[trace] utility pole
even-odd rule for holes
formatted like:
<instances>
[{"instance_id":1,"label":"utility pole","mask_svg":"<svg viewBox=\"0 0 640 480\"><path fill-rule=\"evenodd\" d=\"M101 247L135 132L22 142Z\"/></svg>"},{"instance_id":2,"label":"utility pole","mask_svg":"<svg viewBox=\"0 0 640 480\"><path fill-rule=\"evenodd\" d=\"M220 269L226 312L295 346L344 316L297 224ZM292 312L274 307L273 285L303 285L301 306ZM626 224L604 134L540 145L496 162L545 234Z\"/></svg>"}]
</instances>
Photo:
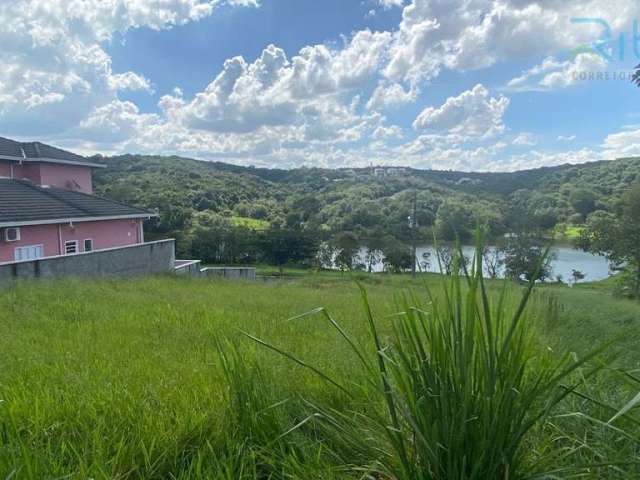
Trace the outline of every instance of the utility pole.
<instances>
[{"instance_id":1,"label":"utility pole","mask_svg":"<svg viewBox=\"0 0 640 480\"><path fill-rule=\"evenodd\" d=\"M410 218L411 241L412 259L412 277L415 278L416 276L416 266L417 244L416 246L417 238L416 231L418 226L417 219L417 192L414 192L412 204L412 212Z\"/></svg>"}]
</instances>

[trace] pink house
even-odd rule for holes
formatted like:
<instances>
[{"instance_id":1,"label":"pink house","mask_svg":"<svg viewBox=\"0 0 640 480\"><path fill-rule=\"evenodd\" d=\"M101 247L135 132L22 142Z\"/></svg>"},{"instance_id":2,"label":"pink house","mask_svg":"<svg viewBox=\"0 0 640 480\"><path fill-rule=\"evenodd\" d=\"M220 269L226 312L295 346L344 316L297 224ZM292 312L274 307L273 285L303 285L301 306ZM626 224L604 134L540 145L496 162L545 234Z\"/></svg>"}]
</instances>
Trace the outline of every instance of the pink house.
<instances>
[{"instance_id":1,"label":"pink house","mask_svg":"<svg viewBox=\"0 0 640 480\"><path fill-rule=\"evenodd\" d=\"M28 143L18 142L0 137L0 263L34 259L52 256L73 254L115 247L134 245L144 242L143 221L155 215L146 211L92 195L92 168L104 168L103 165L87 162L84 157L37 142Z\"/></svg>"}]
</instances>

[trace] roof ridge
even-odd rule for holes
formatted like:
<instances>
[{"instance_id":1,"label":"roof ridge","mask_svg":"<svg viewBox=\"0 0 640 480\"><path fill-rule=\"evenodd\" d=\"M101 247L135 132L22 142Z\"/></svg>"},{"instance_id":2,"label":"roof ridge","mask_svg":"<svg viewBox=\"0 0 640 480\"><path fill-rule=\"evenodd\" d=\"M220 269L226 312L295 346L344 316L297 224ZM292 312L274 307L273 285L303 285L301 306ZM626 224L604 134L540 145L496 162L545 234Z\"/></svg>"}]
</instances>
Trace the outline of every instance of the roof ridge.
<instances>
[{"instance_id":1,"label":"roof ridge","mask_svg":"<svg viewBox=\"0 0 640 480\"><path fill-rule=\"evenodd\" d=\"M84 208L79 206L74 202L70 202L65 199L63 199L56 195L51 192L52 188L46 188L40 185L37 185L32 182L24 180L15 180L18 182L28 187L54 199L61 202L69 204L73 207L78 209L82 211L87 214L93 213Z\"/></svg>"},{"instance_id":2,"label":"roof ridge","mask_svg":"<svg viewBox=\"0 0 640 480\"><path fill-rule=\"evenodd\" d=\"M155 213L110 200L79 192L55 188L43 187L24 180L10 179L0 179L0 204L4 207L0 209L0 224L5 227L13 222L26 225L33 221L43 223L47 220L54 220L58 223L63 219L71 219L80 221L84 219L90 220L126 218L144 218L156 216Z\"/></svg>"},{"instance_id":3,"label":"roof ridge","mask_svg":"<svg viewBox=\"0 0 640 480\"><path fill-rule=\"evenodd\" d=\"M124 207L133 208L144 211L141 207L133 207L125 203L111 199L100 196L79 191L67 190L56 187L50 187L46 190L52 190L56 191L69 192L78 195L100 200Z\"/></svg>"},{"instance_id":4,"label":"roof ridge","mask_svg":"<svg viewBox=\"0 0 640 480\"><path fill-rule=\"evenodd\" d=\"M14 181L25 185L34 190L45 193L47 195L59 201L71 204L74 207L89 213L92 213L79 206L74 202L55 194L59 192L71 193L75 195L82 196L107 202L120 206L137 209L144 212L143 208L137 207L133 207L125 203L117 201L107 198L83 192L63 189L56 187L44 187L27 180L15 179L10 179L10 181Z\"/></svg>"},{"instance_id":5,"label":"roof ridge","mask_svg":"<svg viewBox=\"0 0 640 480\"><path fill-rule=\"evenodd\" d=\"M28 180L14 179L8 179L8 181L20 184L30 189L45 195L51 197L55 200L64 204L68 202L47 192L48 189L41 186L37 185L32 182ZM87 214L92 213L74 204L70 204L72 207L82 211Z\"/></svg>"},{"instance_id":6,"label":"roof ridge","mask_svg":"<svg viewBox=\"0 0 640 480\"><path fill-rule=\"evenodd\" d=\"M61 197L55 194L56 188L49 187L45 187L33 185L33 187L56 200L66 203L82 211L87 214L91 215L92 212L85 208L78 205L77 203ZM79 192L72 192L75 193L81 193ZM66 190L60 189L62 191Z\"/></svg>"}]
</instances>

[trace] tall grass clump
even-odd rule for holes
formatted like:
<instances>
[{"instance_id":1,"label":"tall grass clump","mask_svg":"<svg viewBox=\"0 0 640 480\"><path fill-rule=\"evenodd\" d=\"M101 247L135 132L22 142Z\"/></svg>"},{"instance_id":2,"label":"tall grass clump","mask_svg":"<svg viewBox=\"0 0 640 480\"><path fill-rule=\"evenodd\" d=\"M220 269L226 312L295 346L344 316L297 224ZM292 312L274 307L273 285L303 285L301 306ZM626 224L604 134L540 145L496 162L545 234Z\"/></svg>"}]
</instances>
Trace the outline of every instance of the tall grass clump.
<instances>
[{"instance_id":1,"label":"tall grass clump","mask_svg":"<svg viewBox=\"0 0 640 480\"><path fill-rule=\"evenodd\" d=\"M541 447L531 449L532 441L563 399L572 392L571 379L575 371L602 351L604 347L580 359L547 351L536 343L534 332L536 317L527 306L531 298L534 281L523 288L505 286L499 294L489 295L482 274L482 240L479 234L476 255L469 269L463 268L464 273L443 278L440 293L425 285L423 299L414 293L405 295L399 302L399 311L391 320L390 334L383 335L365 289L360 286L365 316L371 340L369 347L358 344L325 309L318 309L295 319L320 314L351 349L366 378L365 382L335 378L295 355L250 335L253 340L315 373L330 385L350 396L361 406L353 410L326 406L308 398L309 421L315 424L334 460L342 463L353 472L369 478L467 480L543 478L545 469L553 470L558 451ZM583 378L595 372L585 367L580 373Z\"/></svg>"}]
</instances>

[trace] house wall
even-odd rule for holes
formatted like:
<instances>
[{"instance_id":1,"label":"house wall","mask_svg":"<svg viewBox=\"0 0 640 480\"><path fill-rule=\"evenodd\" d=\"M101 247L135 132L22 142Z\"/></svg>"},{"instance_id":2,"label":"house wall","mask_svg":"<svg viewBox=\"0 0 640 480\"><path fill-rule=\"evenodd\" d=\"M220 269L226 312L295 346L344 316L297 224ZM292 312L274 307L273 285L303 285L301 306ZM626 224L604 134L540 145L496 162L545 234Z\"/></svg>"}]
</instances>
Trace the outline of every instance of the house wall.
<instances>
[{"instance_id":1,"label":"house wall","mask_svg":"<svg viewBox=\"0 0 640 480\"><path fill-rule=\"evenodd\" d=\"M0 160L0 177L11 178L11 162Z\"/></svg>"},{"instance_id":2,"label":"house wall","mask_svg":"<svg viewBox=\"0 0 640 480\"><path fill-rule=\"evenodd\" d=\"M174 240L170 239L130 246L73 255L53 257L44 259L0 264L0 288L9 287L17 281L35 279L53 279L71 276L76 277L127 276L143 275L172 272L175 261L175 251Z\"/></svg>"},{"instance_id":3,"label":"house wall","mask_svg":"<svg viewBox=\"0 0 640 480\"><path fill-rule=\"evenodd\" d=\"M21 164L17 162L0 161L0 177L7 177L11 178L11 164L13 164L13 178L18 179L27 179L37 185L46 185L58 188L92 194L92 172L90 167L71 165L64 165L48 163L39 163L25 162Z\"/></svg>"},{"instance_id":4,"label":"house wall","mask_svg":"<svg viewBox=\"0 0 640 480\"><path fill-rule=\"evenodd\" d=\"M77 191L89 194L93 194L92 185L92 173L90 167L70 165L51 164L43 163L40 166L40 185L46 185L62 189Z\"/></svg>"},{"instance_id":5,"label":"house wall","mask_svg":"<svg viewBox=\"0 0 640 480\"><path fill-rule=\"evenodd\" d=\"M14 249L17 247L43 245L44 255L47 256L60 255L59 246L58 227L55 225L37 225L39 226L21 227L21 237L20 241L14 242L6 242L0 239L0 262L8 262L14 260Z\"/></svg>"},{"instance_id":6,"label":"house wall","mask_svg":"<svg viewBox=\"0 0 640 480\"><path fill-rule=\"evenodd\" d=\"M13 166L12 170L13 178L22 180L23 179L29 180L35 184L39 185L41 184L40 169L38 164L23 163L13 162Z\"/></svg>"},{"instance_id":7,"label":"house wall","mask_svg":"<svg viewBox=\"0 0 640 480\"><path fill-rule=\"evenodd\" d=\"M21 227L21 240L17 242L8 242L0 241L0 263L15 261L14 252L16 247L43 245L45 257L60 255L64 254L64 245L66 241L78 240L78 253L84 252L84 240L89 239L93 240L93 250L97 250L138 244L144 241L142 231L142 220L136 219L132 220L127 219L123 220L117 220L75 223L72 227L67 224L54 225L56 224Z\"/></svg>"}]
</instances>

